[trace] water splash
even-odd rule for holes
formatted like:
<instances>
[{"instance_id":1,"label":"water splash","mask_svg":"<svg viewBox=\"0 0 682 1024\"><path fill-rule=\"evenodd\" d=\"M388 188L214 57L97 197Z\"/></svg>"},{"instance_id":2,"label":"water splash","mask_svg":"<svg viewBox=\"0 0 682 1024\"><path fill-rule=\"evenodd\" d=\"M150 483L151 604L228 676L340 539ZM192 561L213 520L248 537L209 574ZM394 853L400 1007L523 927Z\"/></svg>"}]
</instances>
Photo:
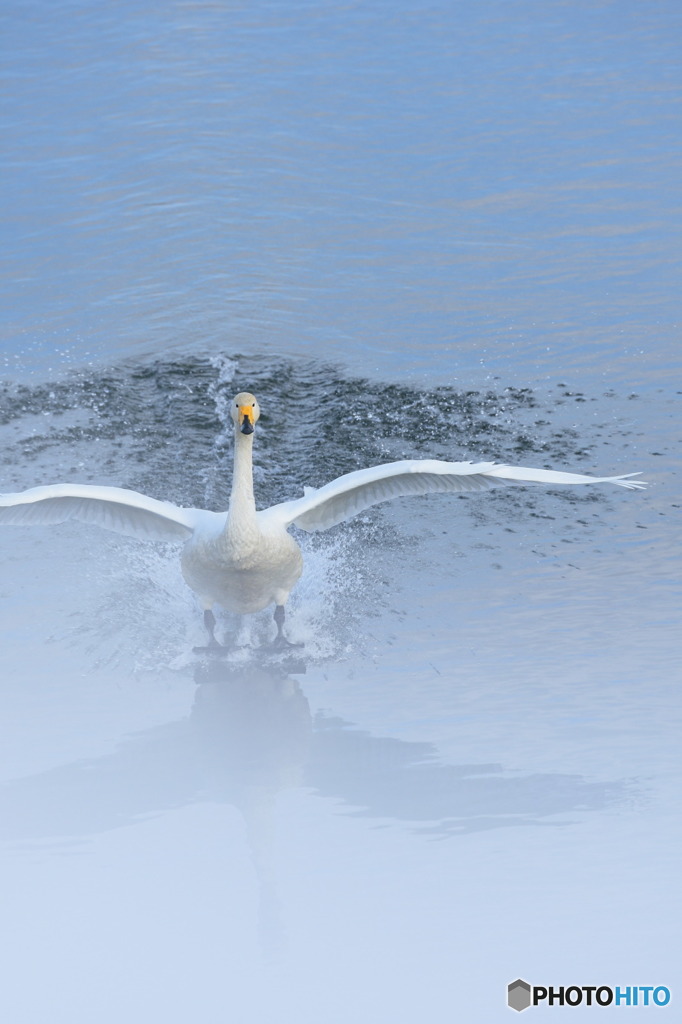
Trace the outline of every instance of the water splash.
<instances>
[{"instance_id":1,"label":"water splash","mask_svg":"<svg viewBox=\"0 0 682 1024\"><path fill-rule=\"evenodd\" d=\"M613 450L600 451L619 430L618 416L600 415L600 425L581 428L565 411L596 397L569 393L562 384L542 394L527 388L502 387L483 391L382 384L340 374L337 368L323 362L225 355L208 360L197 357L121 365L36 385L5 383L0 390L0 432L3 442L3 491L61 480L82 480L126 486L182 505L226 509L232 472L232 427L228 405L236 389L258 393L263 410L254 449L257 503L261 508L302 494L304 486L319 486L341 473L403 457L478 458L590 470L593 464L614 473ZM287 627L293 640L304 641L309 658L322 660L367 642L366 619L385 610L382 571L396 578L407 545L418 559L438 505L414 499L419 527L414 539L382 509L373 509L324 535L300 535L307 567L290 601ZM81 559L97 588L99 604L82 611L74 634L92 644L102 658L116 657L116 646L139 652L137 664L170 663L204 640L195 603L180 574L176 550L97 537L83 542L89 531L78 531L78 547L64 539L63 557ZM543 491L507 490L455 502L457 518L465 517L470 529L542 515ZM255 646L273 638L270 610L238 627L226 617L221 628L240 646ZM563 502L552 501L552 517L574 522L576 505L590 503L592 513L610 498L597 491L562 493ZM618 410L617 394L600 395L600 410L609 401Z\"/></svg>"}]
</instances>

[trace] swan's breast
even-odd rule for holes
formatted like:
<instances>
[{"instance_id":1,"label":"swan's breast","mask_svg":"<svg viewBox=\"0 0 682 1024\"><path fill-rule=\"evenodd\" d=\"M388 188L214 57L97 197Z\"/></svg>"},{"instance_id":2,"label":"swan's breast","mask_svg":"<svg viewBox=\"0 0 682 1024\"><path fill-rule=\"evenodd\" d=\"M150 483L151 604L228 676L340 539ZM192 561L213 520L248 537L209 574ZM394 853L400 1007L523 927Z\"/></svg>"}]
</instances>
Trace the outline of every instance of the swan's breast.
<instances>
[{"instance_id":1,"label":"swan's breast","mask_svg":"<svg viewBox=\"0 0 682 1024\"><path fill-rule=\"evenodd\" d=\"M232 543L227 535L211 538L193 538L186 544L182 557L182 572L187 583L199 596L206 607L216 603L233 612L250 613L258 611L273 603L283 604L302 572L303 562L300 548L288 533L280 531L276 533L260 533L255 543Z\"/></svg>"}]
</instances>

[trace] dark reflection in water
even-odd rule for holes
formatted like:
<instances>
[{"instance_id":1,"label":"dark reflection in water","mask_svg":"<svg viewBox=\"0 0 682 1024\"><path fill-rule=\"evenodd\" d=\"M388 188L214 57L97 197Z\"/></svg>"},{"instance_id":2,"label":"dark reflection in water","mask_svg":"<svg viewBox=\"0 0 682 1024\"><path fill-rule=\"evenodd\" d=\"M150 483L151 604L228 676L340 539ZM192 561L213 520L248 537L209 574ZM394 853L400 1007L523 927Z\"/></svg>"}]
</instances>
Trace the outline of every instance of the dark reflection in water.
<instances>
[{"instance_id":1,"label":"dark reflection in water","mask_svg":"<svg viewBox=\"0 0 682 1024\"><path fill-rule=\"evenodd\" d=\"M557 826L551 815L576 815L613 806L626 797L626 783L592 783L577 775L549 773L510 778L499 764L443 765L433 744L374 736L334 717L311 717L308 701L297 680L280 667L259 663L233 666L213 661L196 667L197 692L190 717L143 732L127 740L114 755L80 761L9 783L0 790L0 838L17 842L67 838L74 840L134 824L151 816L206 800L237 807L243 818L259 889L259 927L262 949L274 953L285 941L277 893L275 811L278 794L289 788L309 787L319 796L347 805L351 815L408 825L414 832L445 838L462 833L512 826Z\"/></svg>"},{"instance_id":2,"label":"dark reflection in water","mask_svg":"<svg viewBox=\"0 0 682 1024\"><path fill-rule=\"evenodd\" d=\"M293 678L281 672L254 665L236 671L214 661L197 669L195 679L199 685L189 722L195 749L197 769L203 798L233 804L243 815L251 855L259 886L259 936L262 949L275 954L284 941L277 887L275 855L274 809L277 794L285 789L301 785L310 747L312 722L308 701Z\"/></svg>"},{"instance_id":3,"label":"dark reflection in water","mask_svg":"<svg viewBox=\"0 0 682 1024\"><path fill-rule=\"evenodd\" d=\"M579 775L541 773L516 777L506 776L502 765L493 763L450 765L440 763L435 745L374 736L338 719L317 717L308 780L320 796L336 798L353 805L355 815L412 822L416 832L442 837L508 826L548 825L547 816L587 810L601 810L624 797L624 783L588 783Z\"/></svg>"}]
</instances>

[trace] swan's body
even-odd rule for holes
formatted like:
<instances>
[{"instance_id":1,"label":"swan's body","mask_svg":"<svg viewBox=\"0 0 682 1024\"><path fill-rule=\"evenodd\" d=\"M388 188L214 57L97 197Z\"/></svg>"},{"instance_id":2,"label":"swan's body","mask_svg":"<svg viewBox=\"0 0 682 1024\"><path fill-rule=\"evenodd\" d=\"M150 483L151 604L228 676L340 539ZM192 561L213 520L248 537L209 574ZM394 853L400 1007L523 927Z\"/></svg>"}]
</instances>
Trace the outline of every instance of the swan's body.
<instances>
[{"instance_id":1,"label":"swan's body","mask_svg":"<svg viewBox=\"0 0 682 1024\"><path fill-rule=\"evenodd\" d=\"M193 591L198 594L205 608L211 608L215 603L235 613L255 613L271 605L284 605L290 592L300 576L303 568L301 549L285 528L268 529L268 524L258 520L256 512L252 530L234 535L222 529L217 533L197 530L184 546L181 561L183 576Z\"/></svg>"},{"instance_id":2,"label":"swan's body","mask_svg":"<svg viewBox=\"0 0 682 1024\"><path fill-rule=\"evenodd\" d=\"M292 524L310 532L327 529L373 505L397 496L449 491L455 492L484 490L498 483L594 484L611 483L636 490L646 485L630 478L639 474L600 478L558 471L480 463L410 460L389 463L347 474L318 489L306 489L304 497L256 511L252 475L252 449L254 426L260 414L256 399L246 392L235 397L231 409L235 427L235 460L229 512L219 513L175 506L123 488L75 484L59 484L33 488L20 493L0 495L0 524L60 523L72 518L97 524L118 532L148 539L183 541L182 570L185 580L202 602L211 636L213 631L211 608L216 604L238 613L256 612L275 603L279 637L285 601L302 572L303 561L299 546L287 531Z\"/></svg>"}]
</instances>

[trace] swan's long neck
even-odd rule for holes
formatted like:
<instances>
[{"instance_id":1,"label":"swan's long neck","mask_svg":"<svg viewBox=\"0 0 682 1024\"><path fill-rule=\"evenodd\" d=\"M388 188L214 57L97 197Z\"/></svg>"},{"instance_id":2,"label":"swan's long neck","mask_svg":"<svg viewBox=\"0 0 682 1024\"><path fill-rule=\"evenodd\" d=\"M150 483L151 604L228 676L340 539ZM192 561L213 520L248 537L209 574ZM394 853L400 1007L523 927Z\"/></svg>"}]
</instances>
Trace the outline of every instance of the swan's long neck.
<instances>
[{"instance_id":1,"label":"swan's long neck","mask_svg":"<svg viewBox=\"0 0 682 1024\"><path fill-rule=\"evenodd\" d=\"M234 462L233 477L230 504L230 514L239 510L240 514L255 514L255 502L253 490L252 454L253 442L253 434L244 435L240 430L235 430Z\"/></svg>"},{"instance_id":2,"label":"swan's long neck","mask_svg":"<svg viewBox=\"0 0 682 1024\"><path fill-rule=\"evenodd\" d=\"M248 544L250 538L257 531L255 502L253 488L252 456L253 434L244 435L238 428L235 432L234 465L232 487L225 533L228 541L239 546Z\"/></svg>"}]
</instances>

